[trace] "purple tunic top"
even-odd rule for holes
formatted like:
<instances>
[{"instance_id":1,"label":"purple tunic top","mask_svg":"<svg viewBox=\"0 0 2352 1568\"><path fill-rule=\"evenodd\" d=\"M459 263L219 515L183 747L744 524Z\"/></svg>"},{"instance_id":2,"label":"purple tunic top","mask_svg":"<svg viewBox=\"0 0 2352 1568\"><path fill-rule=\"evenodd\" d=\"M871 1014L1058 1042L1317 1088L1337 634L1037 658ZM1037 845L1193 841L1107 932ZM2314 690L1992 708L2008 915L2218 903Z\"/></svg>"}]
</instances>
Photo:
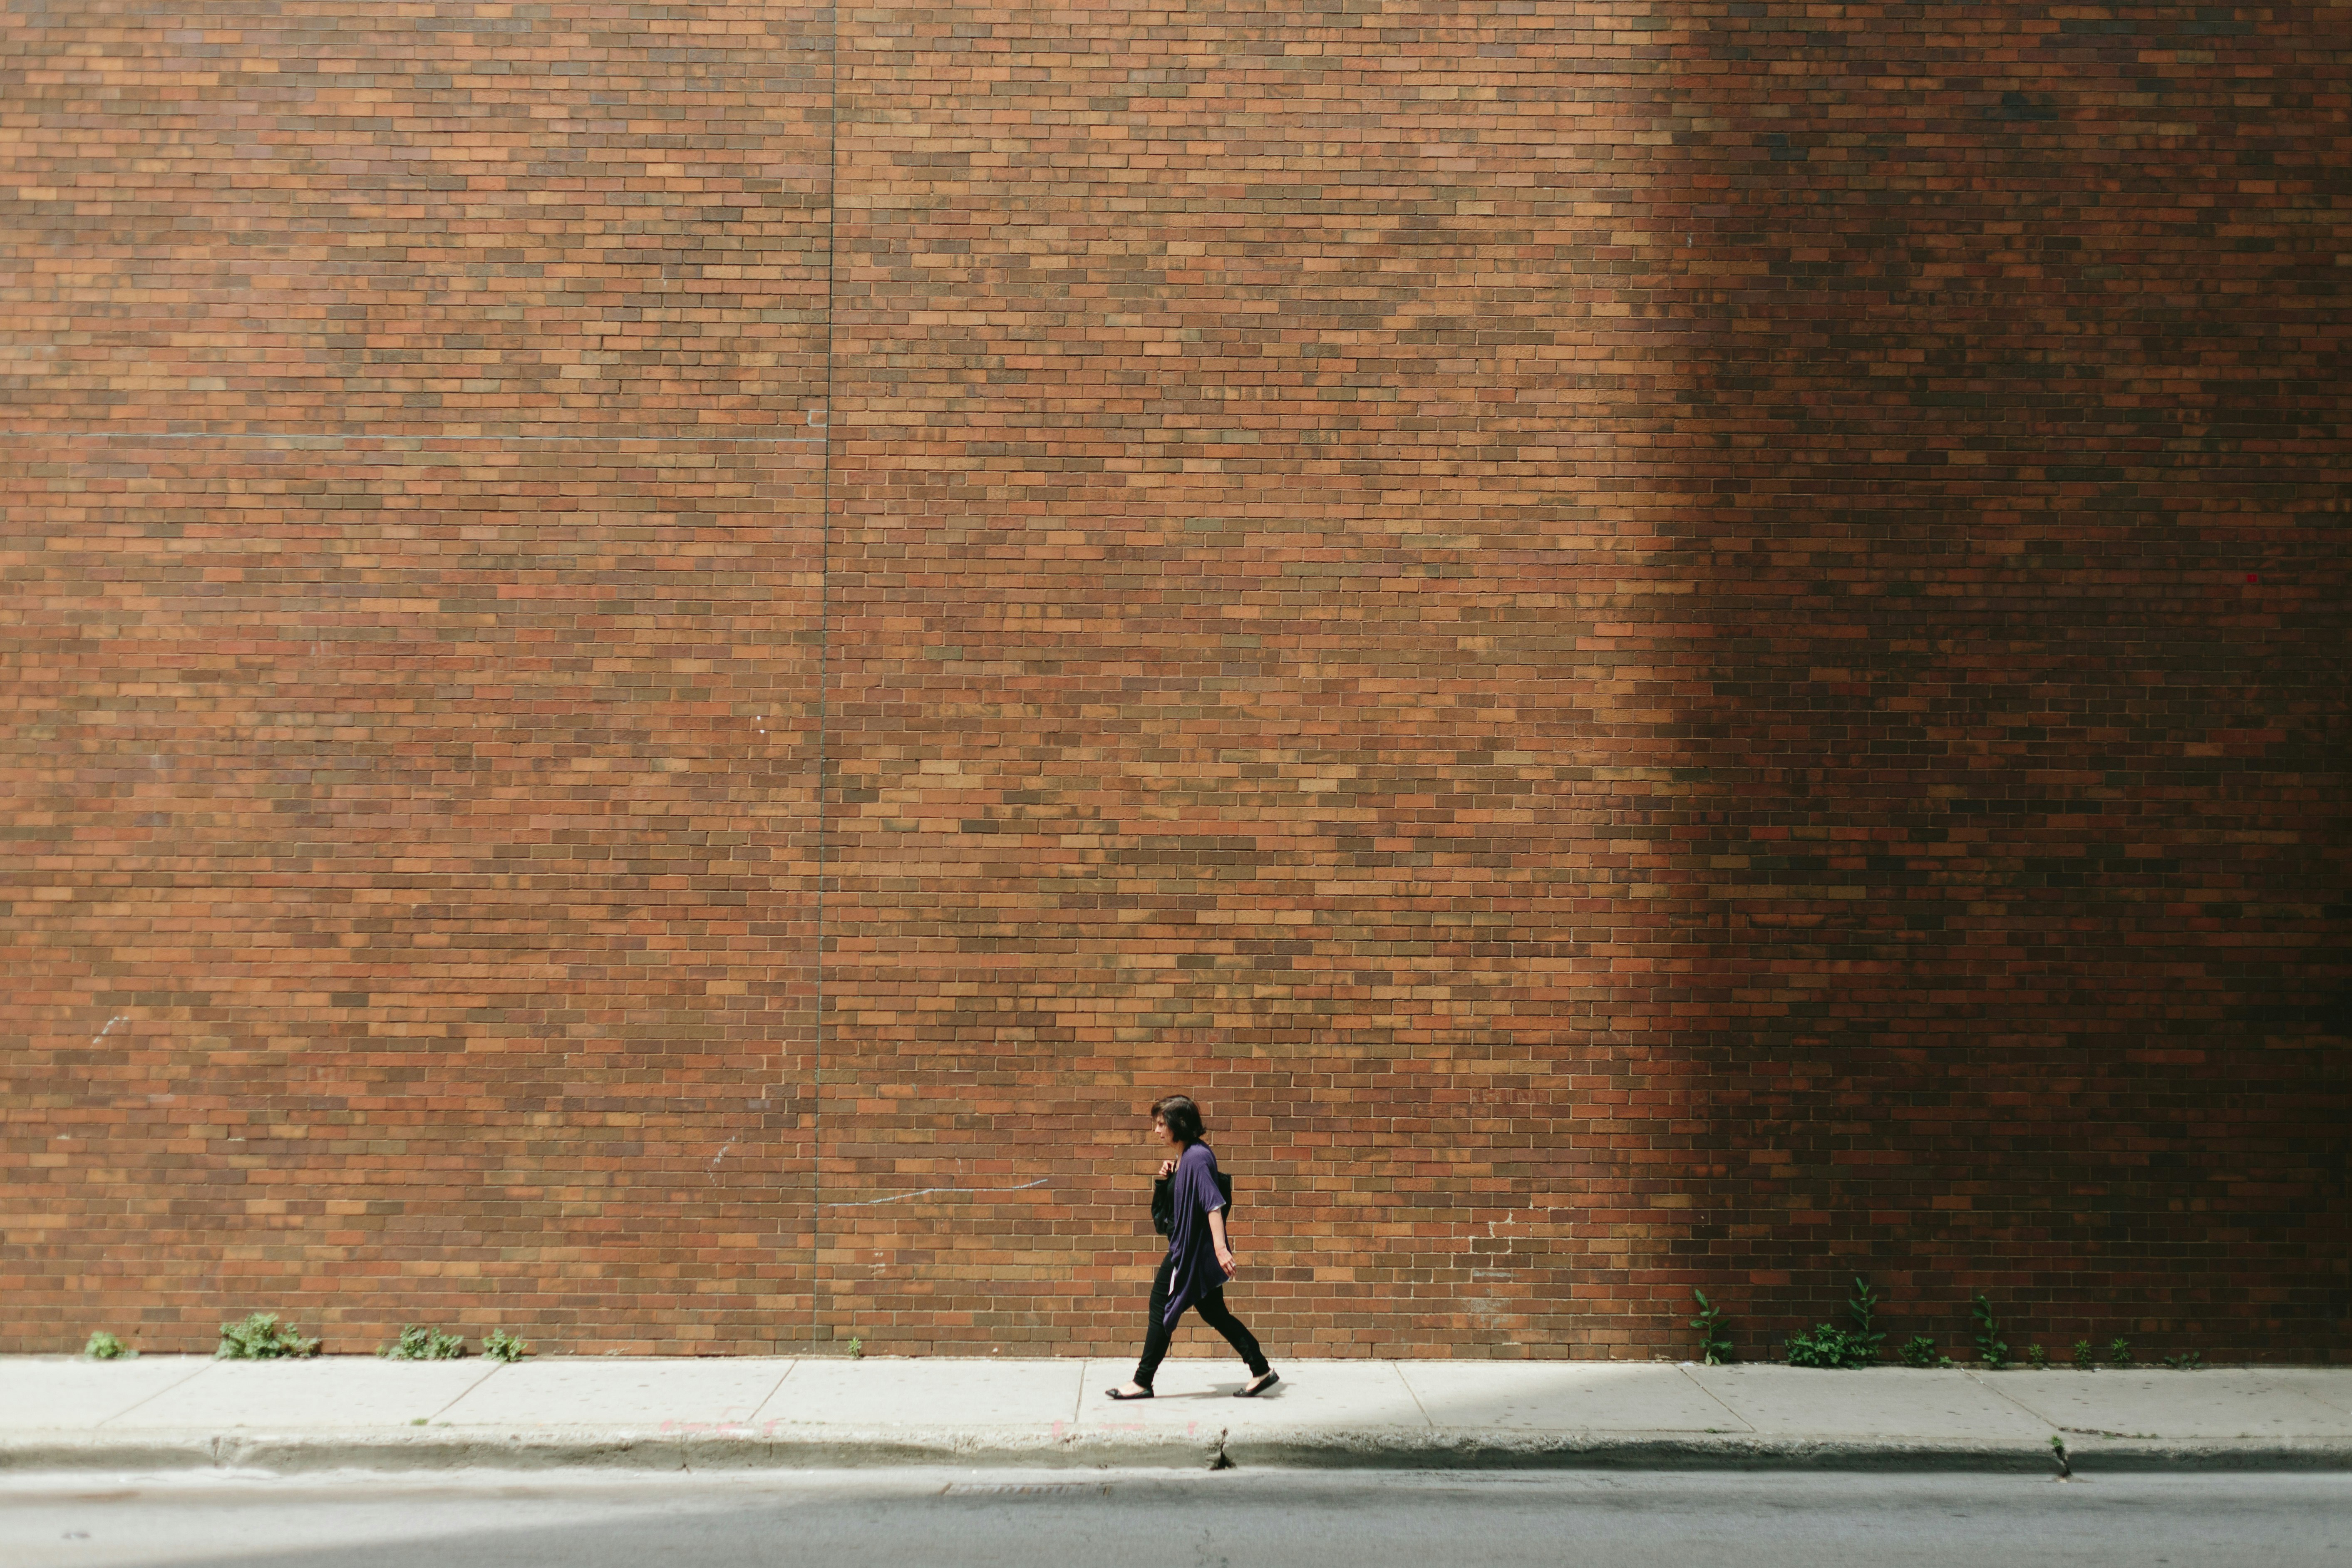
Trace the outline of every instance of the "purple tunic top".
<instances>
[{"instance_id":1,"label":"purple tunic top","mask_svg":"<svg viewBox=\"0 0 2352 1568\"><path fill-rule=\"evenodd\" d=\"M1227 1277L1215 1258L1214 1239L1206 1215L1225 1205L1215 1178L1216 1160L1207 1144L1196 1141L1184 1149L1170 1184L1173 1209L1168 1254L1173 1262L1163 1323L1172 1328L1184 1310L1225 1284Z\"/></svg>"}]
</instances>

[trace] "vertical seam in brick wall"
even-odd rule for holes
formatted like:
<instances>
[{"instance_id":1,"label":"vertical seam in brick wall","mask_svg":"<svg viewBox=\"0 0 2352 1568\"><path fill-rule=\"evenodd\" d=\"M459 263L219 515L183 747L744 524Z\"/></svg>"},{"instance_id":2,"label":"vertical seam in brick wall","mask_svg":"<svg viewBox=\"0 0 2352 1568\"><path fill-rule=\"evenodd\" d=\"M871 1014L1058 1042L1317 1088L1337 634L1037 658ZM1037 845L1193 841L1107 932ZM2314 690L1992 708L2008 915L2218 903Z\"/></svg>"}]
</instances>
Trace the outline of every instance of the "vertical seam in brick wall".
<instances>
[{"instance_id":1,"label":"vertical seam in brick wall","mask_svg":"<svg viewBox=\"0 0 2352 1568\"><path fill-rule=\"evenodd\" d=\"M815 792L815 873L813 1050L812 1054L810 1235L811 1343L817 1342L826 1304L821 1265L823 1085L825 1037L825 881L827 868L828 686L830 641L830 553L834 395L835 247L838 168L838 6L826 7L828 86L824 366L820 529L819 676L816 703Z\"/></svg>"}]
</instances>

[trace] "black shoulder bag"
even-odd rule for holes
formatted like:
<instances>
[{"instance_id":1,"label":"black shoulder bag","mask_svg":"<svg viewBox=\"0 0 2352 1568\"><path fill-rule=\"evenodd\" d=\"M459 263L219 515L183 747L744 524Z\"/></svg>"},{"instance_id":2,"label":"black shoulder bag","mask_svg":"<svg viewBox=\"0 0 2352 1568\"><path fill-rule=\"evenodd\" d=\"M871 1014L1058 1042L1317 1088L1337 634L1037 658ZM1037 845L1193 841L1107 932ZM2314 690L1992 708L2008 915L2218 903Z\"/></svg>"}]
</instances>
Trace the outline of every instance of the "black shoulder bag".
<instances>
[{"instance_id":1,"label":"black shoulder bag","mask_svg":"<svg viewBox=\"0 0 2352 1568\"><path fill-rule=\"evenodd\" d=\"M1162 1236L1171 1235L1173 1223L1173 1202L1171 1177L1159 1177L1155 1181L1151 1200L1152 1217L1156 1231ZM1228 1211L1233 1207L1233 1179L1220 1168L1213 1174Z\"/></svg>"}]
</instances>

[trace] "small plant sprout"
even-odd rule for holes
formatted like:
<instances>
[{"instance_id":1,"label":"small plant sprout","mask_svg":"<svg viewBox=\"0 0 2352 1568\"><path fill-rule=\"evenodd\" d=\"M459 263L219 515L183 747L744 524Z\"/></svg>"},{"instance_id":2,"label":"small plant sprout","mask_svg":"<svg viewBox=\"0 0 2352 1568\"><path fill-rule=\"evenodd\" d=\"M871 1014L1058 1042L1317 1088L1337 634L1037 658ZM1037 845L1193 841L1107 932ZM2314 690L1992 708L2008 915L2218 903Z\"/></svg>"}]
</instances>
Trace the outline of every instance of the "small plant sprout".
<instances>
[{"instance_id":1,"label":"small plant sprout","mask_svg":"<svg viewBox=\"0 0 2352 1568\"><path fill-rule=\"evenodd\" d=\"M2193 1350L2176 1355L2163 1358L2162 1364L2170 1369L2178 1371L2192 1371L2204 1369L2205 1364L2200 1352Z\"/></svg>"},{"instance_id":2,"label":"small plant sprout","mask_svg":"<svg viewBox=\"0 0 2352 1568\"><path fill-rule=\"evenodd\" d=\"M1794 1335L1786 1342L1787 1363L1793 1367L1841 1370L1861 1369L1872 1363L1869 1353L1848 1330L1826 1322Z\"/></svg>"},{"instance_id":3,"label":"small plant sprout","mask_svg":"<svg viewBox=\"0 0 2352 1568\"><path fill-rule=\"evenodd\" d=\"M2108 1358L2110 1364L2118 1369L2129 1369L2135 1364L2130 1343L2127 1339L2119 1336L2112 1342L2108 1349Z\"/></svg>"},{"instance_id":4,"label":"small plant sprout","mask_svg":"<svg viewBox=\"0 0 2352 1568\"><path fill-rule=\"evenodd\" d=\"M863 1358L864 1347L862 1338L853 1337L847 1342L846 1353L853 1359Z\"/></svg>"},{"instance_id":5,"label":"small plant sprout","mask_svg":"<svg viewBox=\"0 0 2352 1568\"><path fill-rule=\"evenodd\" d=\"M463 1358L467 1352L463 1336L424 1326L405 1325L394 1343L379 1348L377 1355L387 1359L409 1361L430 1361Z\"/></svg>"},{"instance_id":6,"label":"small plant sprout","mask_svg":"<svg viewBox=\"0 0 2352 1568\"><path fill-rule=\"evenodd\" d=\"M1695 1289L1693 1293L1699 1309L1698 1315L1689 1321L1689 1326L1699 1332L1702 1363L1709 1366L1727 1364L1733 1360L1733 1349L1723 1310L1710 1302L1702 1291Z\"/></svg>"},{"instance_id":7,"label":"small plant sprout","mask_svg":"<svg viewBox=\"0 0 2352 1568\"><path fill-rule=\"evenodd\" d=\"M511 1363L520 1361L530 1353L527 1342L502 1330L494 1330L483 1338L483 1353L487 1359L502 1363Z\"/></svg>"},{"instance_id":8,"label":"small plant sprout","mask_svg":"<svg viewBox=\"0 0 2352 1568\"><path fill-rule=\"evenodd\" d=\"M1940 1353L1934 1339L1927 1335L1917 1335L1906 1342L1898 1350L1897 1358L1903 1365L1916 1369L1949 1368L1954 1364Z\"/></svg>"},{"instance_id":9,"label":"small plant sprout","mask_svg":"<svg viewBox=\"0 0 2352 1568\"><path fill-rule=\"evenodd\" d=\"M1822 1369L1842 1369L1845 1367L1852 1351L1846 1331L1835 1325L1824 1323L1799 1332L1785 1342L1786 1363L1791 1367Z\"/></svg>"},{"instance_id":10,"label":"small plant sprout","mask_svg":"<svg viewBox=\"0 0 2352 1568\"><path fill-rule=\"evenodd\" d=\"M2072 1363L2077 1371L2095 1371L2096 1367L2093 1349L2089 1340L2081 1340L2074 1343L2072 1352Z\"/></svg>"},{"instance_id":11,"label":"small plant sprout","mask_svg":"<svg viewBox=\"0 0 2352 1568\"><path fill-rule=\"evenodd\" d=\"M2000 1335L1999 1323L1985 1295L1980 1291L1974 1296L1972 1312L1977 1327L1973 1337L1987 1370L1999 1371L2008 1366L2008 1346Z\"/></svg>"},{"instance_id":12,"label":"small plant sprout","mask_svg":"<svg viewBox=\"0 0 2352 1568\"><path fill-rule=\"evenodd\" d=\"M220 1342L215 1352L215 1359L272 1359L313 1357L320 1353L319 1339L302 1339L292 1323L281 1325L277 1314L257 1312L237 1322L220 1325Z\"/></svg>"},{"instance_id":13,"label":"small plant sprout","mask_svg":"<svg viewBox=\"0 0 2352 1568\"><path fill-rule=\"evenodd\" d=\"M1857 1276L1847 1307L1854 1326L1849 1329L1823 1323L1792 1337L1787 1343L1787 1359L1790 1366L1838 1369L1861 1369L1875 1364L1885 1335L1874 1326L1874 1311L1880 1300L1864 1279Z\"/></svg>"},{"instance_id":14,"label":"small plant sprout","mask_svg":"<svg viewBox=\"0 0 2352 1568\"><path fill-rule=\"evenodd\" d=\"M1885 1337L1885 1331L1874 1328L1874 1312L1881 1300L1864 1277L1857 1276L1854 1281L1854 1291L1848 1303L1849 1311L1855 1324L1852 1338L1856 1348L1863 1357L1862 1364L1872 1364L1877 1361Z\"/></svg>"},{"instance_id":15,"label":"small plant sprout","mask_svg":"<svg viewBox=\"0 0 2352 1568\"><path fill-rule=\"evenodd\" d=\"M89 1359L101 1361L135 1357L138 1352L128 1348L123 1341L112 1333L105 1331L95 1331L89 1336L81 1353Z\"/></svg>"},{"instance_id":16,"label":"small plant sprout","mask_svg":"<svg viewBox=\"0 0 2352 1568\"><path fill-rule=\"evenodd\" d=\"M2071 1479L2071 1467L2063 1441L2063 1436L2053 1434L2050 1439L2054 1459L2058 1467L2058 1479L2062 1480Z\"/></svg>"},{"instance_id":17,"label":"small plant sprout","mask_svg":"<svg viewBox=\"0 0 2352 1568\"><path fill-rule=\"evenodd\" d=\"M2041 1343L2037 1342L2029 1346L2026 1358L2028 1365L2033 1370L2038 1371L2046 1370L2049 1363L2048 1352Z\"/></svg>"}]
</instances>

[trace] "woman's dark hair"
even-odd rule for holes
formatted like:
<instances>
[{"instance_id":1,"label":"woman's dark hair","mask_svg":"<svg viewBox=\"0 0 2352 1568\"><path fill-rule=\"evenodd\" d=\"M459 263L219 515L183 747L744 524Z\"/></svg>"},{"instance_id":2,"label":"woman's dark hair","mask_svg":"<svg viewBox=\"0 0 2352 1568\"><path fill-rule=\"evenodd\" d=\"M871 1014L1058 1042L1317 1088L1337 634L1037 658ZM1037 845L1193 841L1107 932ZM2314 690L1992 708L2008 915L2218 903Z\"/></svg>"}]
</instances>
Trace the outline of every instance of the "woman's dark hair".
<instances>
[{"instance_id":1,"label":"woman's dark hair","mask_svg":"<svg viewBox=\"0 0 2352 1568\"><path fill-rule=\"evenodd\" d=\"M1201 1141L1204 1135L1204 1125L1201 1111L1193 1100L1181 1094L1162 1097L1151 1105L1151 1113L1155 1119L1165 1122L1171 1134L1180 1142L1190 1143Z\"/></svg>"}]
</instances>

